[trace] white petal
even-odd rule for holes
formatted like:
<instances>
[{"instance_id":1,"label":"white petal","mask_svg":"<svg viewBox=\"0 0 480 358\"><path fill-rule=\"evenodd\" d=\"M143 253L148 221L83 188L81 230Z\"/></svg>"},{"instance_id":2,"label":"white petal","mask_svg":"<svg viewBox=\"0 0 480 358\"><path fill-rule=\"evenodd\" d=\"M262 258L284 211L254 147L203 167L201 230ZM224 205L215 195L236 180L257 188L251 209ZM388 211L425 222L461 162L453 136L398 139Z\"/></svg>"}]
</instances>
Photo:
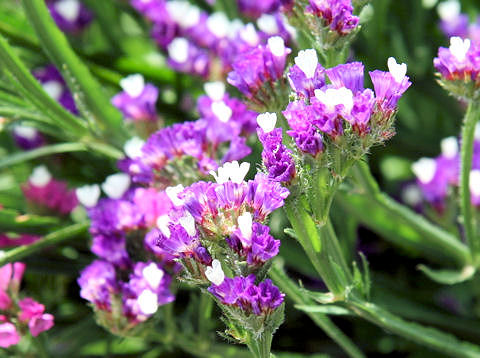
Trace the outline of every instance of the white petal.
<instances>
[{"instance_id":1,"label":"white petal","mask_svg":"<svg viewBox=\"0 0 480 358\"><path fill-rule=\"evenodd\" d=\"M267 113L259 114L257 117L257 123L262 129L265 133L268 133L272 131L275 127L277 119L277 117L276 113L272 113L266 112Z\"/></svg>"},{"instance_id":2,"label":"white petal","mask_svg":"<svg viewBox=\"0 0 480 358\"><path fill-rule=\"evenodd\" d=\"M467 53L470 47L471 43L470 39L463 39L459 37L451 37L450 40L450 45L449 49L451 54L460 62L465 60L466 56Z\"/></svg>"},{"instance_id":3,"label":"white petal","mask_svg":"<svg viewBox=\"0 0 480 358\"><path fill-rule=\"evenodd\" d=\"M324 91L317 89L314 92L317 99L327 107L329 111L334 111L336 105L342 104L347 112L351 111L353 107L353 95L352 91L344 87L339 88L330 88Z\"/></svg>"},{"instance_id":4,"label":"white petal","mask_svg":"<svg viewBox=\"0 0 480 358\"><path fill-rule=\"evenodd\" d=\"M76 189L76 195L79 202L84 206L88 208L96 206L97 203L101 193L99 185L95 184L91 185L85 185Z\"/></svg>"},{"instance_id":5,"label":"white petal","mask_svg":"<svg viewBox=\"0 0 480 358\"><path fill-rule=\"evenodd\" d=\"M174 206L179 206L183 205L184 201L179 198L178 199L178 194L182 192L184 190L184 186L180 184L173 187L168 187L164 190L166 194L172 202Z\"/></svg>"},{"instance_id":6,"label":"white petal","mask_svg":"<svg viewBox=\"0 0 480 358\"><path fill-rule=\"evenodd\" d=\"M224 273L222 269L221 264L216 258L212 262L212 266L206 268L205 273L205 275L209 281L218 286L219 285L224 281L225 277Z\"/></svg>"},{"instance_id":7,"label":"white petal","mask_svg":"<svg viewBox=\"0 0 480 358\"><path fill-rule=\"evenodd\" d=\"M167 1L166 4L167 10L173 21L177 23L180 27L184 29L192 27L198 24L200 20L201 14L200 9L197 7L192 5L185 1Z\"/></svg>"},{"instance_id":8,"label":"white petal","mask_svg":"<svg viewBox=\"0 0 480 358\"><path fill-rule=\"evenodd\" d=\"M422 202L422 194L419 187L415 184L414 184L407 186L402 192L402 200L407 204L411 206L415 206Z\"/></svg>"},{"instance_id":9,"label":"white petal","mask_svg":"<svg viewBox=\"0 0 480 358\"><path fill-rule=\"evenodd\" d=\"M51 80L53 81L48 81L42 84L42 87L47 94L52 98L58 101L60 98L62 94L63 90L63 86L60 82Z\"/></svg>"},{"instance_id":10,"label":"white petal","mask_svg":"<svg viewBox=\"0 0 480 358\"><path fill-rule=\"evenodd\" d=\"M150 315L154 314L157 311L158 307L158 295L153 292L150 290L146 289L142 291L142 292L138 297L137 301L140 310L143 314Z\"/></svg>"},{"instance_id":11,"label":"white petal","mask_svg":"<svg viewBox=\"0 0 480 358\"><path fill-rule=\"evenodd\" d=\"M34 168L30 177L29 178L30 183L38 187L42 187L48 184L52 178L52 177L46 166L42 165Z\"/></svg>"},{"instance_id":12,"label":"white petal","mask_svg":"<svg viewBox=\"0 0 480 358\"><path fill-rule=\"evenodd\" d=\"M240 29L240 38L248 44L253 47L257 46L258 45L260 40L256 30L252 23L248 23L241 31Z\"/></svg>"},{"instance_id":13,"label":"white petal","mask_svg":"<svg viewBox=\"0 0 480 358\"><path fill-rule=\"evenodd\" d=\"M142 153L142 148L145 143L145 141L138 137L133 137L124 143L124 151L128 157L133 159L142 156L143 152Z\"/></svg>"},{"instance_id":14,"label":"white petal","mask_svg":"<svg viewBox=\"0 0 480 358\"><path fill-rule=\"evenodd\" d=\"M305 75L309 79L315 78L314 77L318 63L318 59L316 51L313 49L306 49L308 50L303 50L298 53L297 57L295 57L295 63Z\"/></svg>"},{"instance_id":15,"label":"white petal","mask_svg":"<svg viewBox=\"0 0 480 358\"><path fill-rule=\"evenodd\" d=\"M122 88L130 97L135 98L139 96L140 96L144 89L145 85L144 77L140 74L134 74L126 77L121 80L120 81L120 85Z\"/></svg>"},{"instance_id":16,"label":"white petal","mask_svg":"<svg viewBox=\"0 0 480 358\"><path fill-rule=\"evenodd\" d=\"M81 10L80 4L78 0L63 0L56 2L54 5L55 10L66 20L71 22L75 21L78 17L80 13L80 8Z\"/></svg>"},{"instance_id":17,"label":"white petal","mask_svg":"<svg viewBox=\"0 0 480 358\"><path fill-rule=\"evenodd\" d=\"M441 149L443 156L447 157L448 158L453 158L458 154L459 148L458 141L456 137L452 136L453 137L448 137L443 139L441 142Z\"/></svg>"},{"instance_id":18,"label":"white petal","mask_svg":"<svg viewBox=\"0 0 480 358\"><path fill-rule=\"evenodd\" d=\"M252 235L252 227L253 221L252 216L250 212L246 212L239 216L238 219L238 226L241 232L243 237L247 239L251 239Z\"/></svg>"},{"instance_id":19,"label":"white petal","mask_svg":"<svg viewBox=\"0 0 480 358\"><path fill-rule=\"evenodd\" d=\"M459 1L455 0L451 0L443 2L442 2L437 6L437 10L439 17L443 20L449 21L453 20L460 14L461 8Z\"/></svg>"},{"instance_id":20,"label":"white petal","mask_svg":"<svg viewBox=\"0 0 480 358\"><path fill-rule=\"evenodd\" d=\"M164 275L164 274L163 270L159 268L156 264L152 262L148 265L142 270L142 274L152 289L153 288L154 290L158 289Z\"/></svg>"},{"instance_id":21,"label":"white petal","mask_svg":"<svg viewBox=\"0 0 480 358\"><path fill-rule=\"evenodd\" d=\"M279 33L279 28L277 23L277 19L273 15L263 14L257 21L257 25L260 30L270 35L276 34Z\"/></svg>"},{"instance_id":22,"label":"white petal","mask_svg":"<svg viewBox=\"0 0 480 358\"><path fill-rule=\"evenodd\" d=\"M477 197L480 196L480 170L476 169L471 171L469 177L469 185L470 191L473 195Z\"/></svg>"},{"instance_id":23,"label":"white petal","mask_svg":"<svg viewBox=\"0 0 480 358\"><path fill-rule=\"evenodd\" d=\"M185 212L185 215L179 219L179 223L185 230L189 236L195 236L196 232L195 221L193 217L189 212Z\"/></svg>"},{"instance_id":24,"label":"white petal","mask_svg":"<svg viewBox=\"0 0 480 358\"><path fill-rule=\"evenodd\" d=\"M170 217L167 215L163 215L159 217L158 216L156 223L156 224L158 228L162 233L165 237L170 238L171 234L169 227L169 225L171 221Z\"/></svg>"},{"instance_id":25,"label":"white petal","mask_svg":"<svg viewBox=\"0 0 480 358\"><path fill-rule=\"evenodd\" d=\"M213 102L211 106L211 109L213 113L221 122L226 123L229 121L233 113L231 108L222 101L218 101L220 102Z\"/></svg>"},{"instance_id":26,"label":"white petal","mask_svg":"<svg viewBox=\"0 0 480 358\"><path fill-rule=\"evenodd\" d=\"M105 181L102 185L102 190L106 193L108 197L113 199L117 199L121 198L128 189L130 185L130 178L127 174L123 173L119 173L108 176Z\"/></svg>"},{"instance_id":27,"label":"white petal","mask_svg":"<svg viewBox=\"0 0 480 358\"><path fill-rule=\"evenodd\" d=\"M391 74L397 83L401 83L403 80L406 74L407 70L407 66L405 63L399 64L398 65L394 57L389 57L387 62L390 74Z\"/></svg>"},{"instance_id":28,"label":"white petal","mask_svg":"<svg viewBox=\"0 0 480 358\"><path fill-rule=\"evenodd\" d=\"M223 99L225 92L225 85L224 83L220 81L215 81L217 82L208 82L204 84L204 89L208 96L209 97L214 101L219 101Z\"/></svg>"},{"instance_id":29,"label":"white petal","mask_svg":"<svg viewBox=\"0 0 480 358\"><path fill-rule=\"evenodd\" d=\"M31 140L35 139L38 134L38 131L33 127L22 125L15 125L13 128L13 132L18 136L26 139Z\"/></svg>"},{"instance_id":30,"label":"white petal","mask_svg":"<svg viewBox=\"0 0 480 358\"><path fill-rule=\"evenodd\" d=\"M279 36L273 36L275 37L271 37L268 39L268 43L267 45L273 55L277 57L281 57L285 56L285 46L283 38Z\"/></svg>"},{"instance_id":31,"label":"white petal","mask_svg":"<svg viewBox=\"0 0 480 358\"><path fill-rule=\"evenodd\" d=\"M223 38L227 36L229 29L230 23L226 15L222 12L216 12L211 14L207 20L207 27L209 31L219 38Z\"/></svg>"},{"instance_id":32,"label":"white petal","mask_svg":"<svg viewBox=\"0 0 480 358\"><path fill-rule=\"evenodd\" d=\"M412 164L412 172L416 175L420 182L424 183L428 183L434 178L436 170L437 165L435 160L430 158L422 158Z\"/></svg>"},{"instance_id":33,"label":"white petal","mask_svg":"<svg viewBox=\"0 0 480 358\"><path fill-rule=\"evenodd\" d=\"M176 62L181 63L185 63L188 59L188 55L189 45L188 41L184 38L175 38L168 46L168 51L169 57L173 59Z\"/></svg>"}]
</instances>

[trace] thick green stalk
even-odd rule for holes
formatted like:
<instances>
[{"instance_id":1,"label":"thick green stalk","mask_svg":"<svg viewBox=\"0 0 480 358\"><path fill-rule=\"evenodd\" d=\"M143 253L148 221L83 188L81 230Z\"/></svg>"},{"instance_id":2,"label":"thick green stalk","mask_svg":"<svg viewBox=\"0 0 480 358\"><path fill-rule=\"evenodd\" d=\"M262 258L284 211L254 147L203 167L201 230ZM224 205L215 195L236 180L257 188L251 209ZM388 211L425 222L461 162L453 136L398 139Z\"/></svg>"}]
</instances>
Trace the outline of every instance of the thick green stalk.
<instances>
[{"instance_id":1,"label":"thick green stalk","mask_svg":"<svg viewBox=\"0 0 480 358\"><path fill-rule=\"evenodd\" d=\"M58 244L74 238L78 235L88 232L89 222L83 222L62 228L49 234L29 245L21 246L4 252L0 259L0 267L8 263L20 260L46 247Z\"/></svg>"},{"instance_id":2,"label":"thick green stalk","mask_svg":"<svg viewBox=\"0 0 480 358\"><path fill-rule=\"evenodd\" d=\"M451 335L430 327L426 327L416 323L407 321L394 315L382 308L371 303L351 300L347 306L359 316L393 333L424 346L431 348L443 354L447 354L453 357L460 358L480 358L480 347L471 343L462 341Z\"/></svg>"},{"instance_id":3,"label":"thick green stalk","mask_svg":"<svg viewBox=\"0 0 480 358\"><path fill-rule=\"evenodd\" d=\"M474 221L470 196L470 190L469 186L470 180L470 174L472 163L473 152L475 132L475 128L480 112L480 104L475 100L471 100L468 107L464 120L464 123L462 131L461 150L460 192L460 207L463 220L463 225L467 244L470 248L474 261L478 260L480 253L480 237L475 234L474 225Z\"/></svg>"},{"instance_id":4,"label":"thick green stalk","mask_svg":"<svg viewBox=\"0 0 480 358\"><path fill-rule=\"evenodd\" d=\"M248 338L246 343L254 358L271 358L271 347L273 336L273 334L265 331L260 337L254 337L250 334Z\"/></svg>"},{"instance_id":5,"label":"thick green stalk","mask_svg":"<svg viewBox=\"0 0 480 358\"><path fill-rule=\"evenodd\" d=\"M313 312L306 312L313 322L318 326L334 341L352 358L364 358L365 356L355 344L324 314ZM312 299L305 294L286 274L283 270L281 262L277 259L273 264L269 272L269 275L281 291L285 293L287 298L292 300L296 303L302 305L313 305L314 303Z\"/></svg>"},{"instance_id":6,"label":"thick green stalk","mask_svg":"<svg viewBox=\"0 0 480 358\"><path fill-rule=\"evenodd\" d=\"M380 191L379 187L372 175L368 166L365 162L361 161L356 165L351 172L354 178L361 186L363 190L363 194L371 198L370 203L385 212L391 220L398 220L407 225L409 229L419 234L421 242L416 243L412 241L408 244L418 245L421 250L425 251L425 247L430 247L436 251L440 250L453 259L462 267L470 263L470 256L468 248L459 239L428 221L424 218ZM377 223L371 220L370 212L363 210L358 210L354 212L360 221L369 223L371 229L381 232L382 230ZM351 212L355 208L349 207L347 199L345 209Z\"/></svg>"}]
</instances>

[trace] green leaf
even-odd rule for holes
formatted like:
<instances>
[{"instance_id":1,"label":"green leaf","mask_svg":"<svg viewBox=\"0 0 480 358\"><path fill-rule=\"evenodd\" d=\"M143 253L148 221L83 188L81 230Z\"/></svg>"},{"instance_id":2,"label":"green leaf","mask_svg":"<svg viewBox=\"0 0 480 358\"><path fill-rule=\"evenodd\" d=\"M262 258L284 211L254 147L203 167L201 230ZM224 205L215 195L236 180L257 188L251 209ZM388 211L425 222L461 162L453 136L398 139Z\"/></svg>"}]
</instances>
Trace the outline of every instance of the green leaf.
<instances>
[{"instance_id":1,"label":"green leaf","mask_svg":"<svg viewBox=\"0 0 480 358\"><path fill-rule=\"evenodd\" d=\"M295 308L305 312L316 313L322 313L328 315L351 315L351 312L347 309L343 307L339 306L331 305L295 305Z\"/></svg>"},{"instance_id":2,"label":"green leaf","mask_svg":"<svg viewBox=\"0 0 480 358\"><path fill-rule=\"evenodd\" d=\"M60 223L59 219L55 217L41 216L26 214L21 214L15 210L7 209L2 209L0 212L0 232L7 232L34 233L45 232Z\"/></svg>"},{"instance_id":3,"label":"green leaf","mask_svg":"<svg viewBox=\"0 0 480 358\"><path fill-rule=\"evenodd\" d=\"M472 266L466 266L460 270L436 270L432 269L425 265L419 265L416 267L420 270L432 280L438 283L447 285L451 285L463 282L469 280L473 277L477 270Z\"/></svg>"}]
</instances>

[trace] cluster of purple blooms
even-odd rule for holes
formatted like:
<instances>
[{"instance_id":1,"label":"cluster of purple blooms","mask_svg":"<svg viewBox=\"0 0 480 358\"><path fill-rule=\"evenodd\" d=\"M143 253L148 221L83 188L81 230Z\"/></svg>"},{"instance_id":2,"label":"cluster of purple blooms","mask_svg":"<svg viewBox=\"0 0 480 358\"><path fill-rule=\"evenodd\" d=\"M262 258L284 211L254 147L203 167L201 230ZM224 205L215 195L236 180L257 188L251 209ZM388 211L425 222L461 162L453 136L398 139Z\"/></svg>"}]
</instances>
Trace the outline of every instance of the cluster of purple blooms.
<instances>
[{"instance_id":1,"label":"cluster of purple blooms","mask_svg":"<svg viewBox=\"0 0 480 358\"><path fill-rule=\"evenodd\" d=\"M393 135L392 122L397 109L398 100L411 84L406 74L406 64L399 65L392 57L388 60L389 72L377 71L370 72L370 77L373 83L374 91L364 88L364 66L358 62L343 64L325 70L318 61L315 50L304 50L299 53L288 73L289 82L298 99L290 103L283 113L291 129L286 133L294 139L298 151L304 155L309 155L315 158L329 149L328 143L333 143L335 148L344 144L361 143L361 155L373 144L384 141ZM291 150L282 143L282 129L275 127L276 115L272 113L265 113L256 118L260 127L257 133L264 147L263 160L270 177L281 182L288 183L295 177L294 161ZM330 84L326 83L325 75L329 77Z\"/></svg>"},{"instance_id":2,"label":"cluster of purple blooms","mask_svg":"<svg viewBox=\"0 0 480 358\"><path fill-rule=\"evenodd\" d=\"M417 179L417 183L423 197L438 213L442 214L448 206L448 199L451 195L453 190L459 185L460 171L460 157L458 141L456 137L449 137L442 140L441 145L441 154L435 158L422 158L413 164L412 169ZM480 208L480 127L477 127L476 132L472 164L472 169L470 175L470 184L471 202L476 208Z\"/></svg>"},{"instance_id":3,"label":"cluster of purple blooms","mask_svg":"<svg viewBox=\"0 0 480 358\"><path fill-rule=\"evenodd\" d=\"M468 14L461 13L461 6L459 0L448 0L439 4L437 8L440 19L440 28L447 38L456 37L460 37L463 39L469 38L473 43L480 43L480 18L477 18L474 23L470 23Z\"/></svg>"},{"instance_id":4,"label":"cluster of purple blooms","mask_svg":"<svg viewBox=\"0 0 480 358\"><path fill-rule=\"evenodd\" d=\"M233 61L237 56L265 42L271 36L278 35L286 39L290 38L286 26L278 11L278 2L257 2L254 6L251 1L240 1L240 8L253 15L257 15L266 11L270 14L264 14L257 20L258 31L252 23L244 24L238 20L231 21L222 13L209 14L192 5L185 1L147 0L131 0L131 5L153 23L152 34L159 46L168 52L168 64L177 71L198 75L206 78L210 77L218 78L229 72Z\"/></svg>"},{"instance_id":5,"label":"cluster of purple blooms","mask_svg":"<svg viewBox=\"0 0 480 358\"><path fill-rule=\"evenodd\" d=\"M342 36L349 34L354 29L357 27L359 21L358 17L353 15L353 8L351 0L310 0L308 5L305 10L306 14L313 14L316 18L321 20L323 26L328 27L330 30L335 32Z\"/></svg>"},{"instance_id":6,"label":"cluster of purple blooms","mask_svg":"<svg viewBox=\"0 0 480 358\"><path fill-rule=\"evenodd\" d=\"M80 0L47 0L46 2L51 15L58 27L64 32L76 34L80 32L88 26L94 16L92 14Z\"/></svg>"}]
</instances>

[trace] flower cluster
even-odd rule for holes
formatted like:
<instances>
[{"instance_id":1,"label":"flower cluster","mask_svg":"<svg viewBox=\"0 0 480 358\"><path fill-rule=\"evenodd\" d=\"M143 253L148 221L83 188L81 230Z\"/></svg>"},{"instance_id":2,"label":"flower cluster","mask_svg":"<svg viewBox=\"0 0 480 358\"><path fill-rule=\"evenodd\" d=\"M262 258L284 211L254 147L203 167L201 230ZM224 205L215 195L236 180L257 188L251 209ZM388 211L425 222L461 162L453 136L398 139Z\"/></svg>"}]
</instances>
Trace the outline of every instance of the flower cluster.
<instances>
[{"instance_id":1,"label":"flower cluster","mask_svg":"<svg viewBox=\"0 0 480 358\"><path fill-rule=\"evenodd\" d=\"M474 43L480 43L480 19L477 18L476 22L472 23L469 22L469 15L461 13L461 7L458 0L449 0L444 2L439 3L437 8L438 14L441 20L440 23L440 28L447 38L456 37L467 38L471 39Z\"/></svg>"},{"instance_id":2,"label":"flower cluster","mask_svg":"<svg viewBox=\"0 0 480 358\"><path fill-rule=\"evenodd\" d=\"M131 3L134 8L148 18L153 24L152 34L159 46L168 52L168 63L175 70L205 77L217 78L229 72L233 61L237 55L245 52L265 42L268 37L275 35L279 35L286 39L289 35L285 24L278 13L265 14L258 19L258 31L253 24L244 24L238 20L230 21L224 13L218 13L208 14L185 1L146 0L132 0ZM273 2L267 6L258 6L266 2L256 2L254 7L249 1L240 3L241 8L250 13L257 15L264 12L274 12L278 7Z\"/></svg>"},{"instance_id":3,"label":"flower cluster","mask_svg":"<svg viewBox=\"0 0 480 358\"><path fill-rule=\"evenodd\" d=\"M15 263L10 263L0 268L0 347L5 348L18 344L22 336L25 335L28 329L33 337L37 337L40 333L50 329L54 324L54 316L45 312L45 307L41 304L29 297L19 298L19 291L21 282L26 266L24 263L17 262Z\"/></svg>"},{"instance_id":4,"label":"flower cluster","mask_svg":"<svg viewBox=\"0 0 480 358\"><path fill-rule=\"evenodd\" d=\"M39 166L34 169L27 183L22 186L22 190L25 197L28 201L35 205L35 209L52 211L59 214L65 215L70 213L77 206L78 202L75 192L73 190L69 190L66 183L52 178L51 174L45 166Z\"/></svg>"},{"instance_id":5,"label":"flower cluster","mask_svg":"<svg viewBox=\"0 0 480 358\"><path fill-rule=\"evenodd\" d=\"M47 5L51 15L58 27L63 31L70 33L77 34L87 27L91 21L93 17L92 13L90 12L80 0L47 0Z\"/></svg>"},{"instance_id":6,"label":"flower cluster","mask_svg":"<svg viewBox=\"0 0 480 358\"><path fill-rule=\"evenodd\" d=\"M280 8L282 4L288 1L274 0L266 0L262 1L250 0L237 0L238 8L243 14L252 18L258 18L265 14L271 14L277 12Z\"/></svg>"},{"instance_id":7,"label":"flower cluster","mask_svg":"<svg viewBox=\"0 0 480 358\"><path fill-rule=\"evenodd\" d=\"M459 146L457 138L453 137L449 137L442 140L441 145L441 154L435 158L421 158L412 165L412 169L417 179L417 184L420 189L424 199L440 214L444 213L447 209L452 192L459 185L460 169L460 161ZM472 165L470 176L470 184L471 202L476 208L480 208L480 126L477 126L475 137Z\"/></svg>"},{"instance_id":8,"label":"flower cluster","mask_svg":"<svg viewBox=\"0 0 480 358\"><path fill-rule=\"evenodd\" d=\"M331 31L335 31L340 35L345 35L349 33L358 25L359 19L358 17L353 15L353 8L351 0L310 0L309 4L306 8L306 12L313 15L322 21L322 25L330 28Z\"/></svg>"}]
</instances>

